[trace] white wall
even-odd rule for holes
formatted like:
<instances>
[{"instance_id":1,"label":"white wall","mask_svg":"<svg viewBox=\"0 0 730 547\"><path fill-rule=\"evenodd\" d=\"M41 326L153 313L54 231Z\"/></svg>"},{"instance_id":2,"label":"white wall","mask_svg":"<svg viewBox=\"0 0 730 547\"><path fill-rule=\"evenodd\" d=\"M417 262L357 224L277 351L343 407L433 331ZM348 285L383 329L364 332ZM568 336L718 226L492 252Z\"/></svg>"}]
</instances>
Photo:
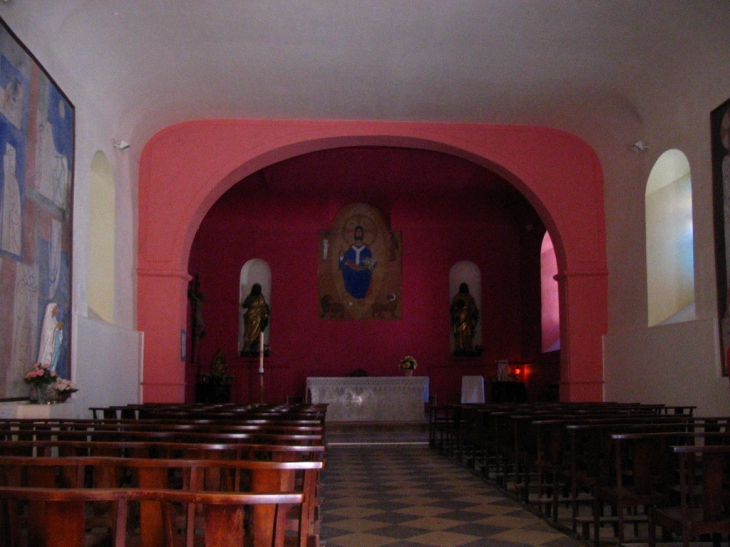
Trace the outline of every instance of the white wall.
<instances>
[{"instance_id":1,"label":"white wall","mask_svg":"<svg viewBox=\"0 0 730 547\"><path fill-rule=\"evenodd\" d=\"M49 22L2 4L0 14L50 74L75 107L76 125L73 230L72 301L72 376L82 390L74 396L83 414L90 405L99 406L137 402L138 369L140 365L140 333L135 332L136 320L137 171L139 154L143 146L130 137L129 117L117 108L115 97L100 85L100 74L114 69L86 63L81 71L64 56L74 54L58 47L42 26ZM103 324L88 320L89 204L92 159L100 149L109 159L113 171L116 191L115 282L114 324ZM57 27L62 26L64 8L59 4L43 15L51 20L58 18ZM123 139L132 142L134 148L126 153L113 148L113 142Z\"/></svg>"},{"instance_id":2,"label":"white wall","mask_svg":"<svg viewBox=\"0 0 730 547\"><path fill-rule=\"evenodd\" d=\"M730 415L730 381L720 376L721 363L718 342L712 194L710 112L730 97L730 71L711 70L712 58L675 88L659 86L638 105L634 123L612 127L606 135L586 139L596 147L604 168L607 228L607 250L609 274L609 324L605 347L604 377L606 399L661 403L697 404L703 414ZM696 321L648 328L646 271L645 188L651 170L661 154L670 149L682 150L689 162L692 178ZM629 151L629 145L641 138L651 146L646 154Z\"/></svg>"},{"instance_id":3,"label":"white wall","mask_svg":"<svg viewBox=\"0 0 730 547\"><path fill-rule=\"evenodd\" d=\"M719 340L717 336L717 321L713 319L615 332L605 338L606 360L605 379L606 383L605 394L606 400L625 402L664 403L670 405L697 405L696 414L704 416L721 416L729 414L728 401L730 383L727 377L722 377L719 362ZM711 341L705 345L691 343L690 340Z\"/></svg>"},{"instance_id":4,"label":"white wall","mask_svg":"<svg viewBox=\"0 0 730 547\"><path fill-rule=\"evenodd\" d=\"M141 402L139 397L142 360L142 334L83 317L79 317L75 329L78 348L75 366L74 380L80 389L74 396L82 418L92 417L87 408L100 406L121 405Z\"/></svg>"}]
</instances>

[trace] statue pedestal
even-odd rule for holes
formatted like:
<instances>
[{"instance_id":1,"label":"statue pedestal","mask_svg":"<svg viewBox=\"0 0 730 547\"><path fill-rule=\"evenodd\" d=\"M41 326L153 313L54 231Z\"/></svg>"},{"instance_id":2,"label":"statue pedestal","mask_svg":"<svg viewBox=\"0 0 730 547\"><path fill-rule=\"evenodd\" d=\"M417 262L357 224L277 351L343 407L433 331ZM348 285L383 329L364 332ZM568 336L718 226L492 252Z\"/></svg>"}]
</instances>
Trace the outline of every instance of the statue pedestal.
<instances>
[{"instance_id":1,"label":"statue pedestal","mask_svg":"<svg viewBox=\"0 0 730 547\"><path fill-rule=\"evenodd\" d=\"M204 383L200 382L196 383L195 396L195 403L216 404L230 403L231 391L231 384L226 384Z\"/></svg>"},{"instance_id":2,"label":"statue pedestal","mask_svg":"<svg viewBox=\"0 0 730 547\"><path fill-rule=\"evenodd\" d=\"M53 404L31 404L26 402L22 402L17 405L15 410L14 417L21 419L74 419L78 418L78 409L76 404L72 399L63 403Z\"/></svg>"}]
</instances>

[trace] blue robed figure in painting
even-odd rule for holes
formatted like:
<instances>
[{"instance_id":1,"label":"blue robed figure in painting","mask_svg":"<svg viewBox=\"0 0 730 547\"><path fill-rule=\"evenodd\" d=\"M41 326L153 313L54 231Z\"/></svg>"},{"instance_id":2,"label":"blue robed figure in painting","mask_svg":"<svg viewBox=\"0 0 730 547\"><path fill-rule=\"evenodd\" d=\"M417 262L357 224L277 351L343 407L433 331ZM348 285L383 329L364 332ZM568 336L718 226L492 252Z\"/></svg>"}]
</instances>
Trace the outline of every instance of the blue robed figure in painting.
<instances>
[{"instance_id":1,"label":"blue robed figure in painting","mask_svg":"<svg viewBox=\"0 0 730 547\"><path fill-rule=\"evenodd\" d=\"M0 58L0 207L0 252L5 252L17 259L21 258L22 246L23 212L26 153L24 132L27 124L27 98L28 82L24 75L13 66L3 54Z\"/></svg>"},{"instance_id":2,"label":"blue robed figure in painting","mask_svg":"<svg viewBox=\"0 0 730 547\"><path fill-rule=\"evenodd\" d=\"M375 265L371 251L363 242L364 236L364 230L362 226L357 226L354 231L354 235L355 243L339 258L339 265L342 272L343 279L346 292L355 298L361 299L366 297L370 288L370 284L373 270Z\"/></svg>"}]
</instances>

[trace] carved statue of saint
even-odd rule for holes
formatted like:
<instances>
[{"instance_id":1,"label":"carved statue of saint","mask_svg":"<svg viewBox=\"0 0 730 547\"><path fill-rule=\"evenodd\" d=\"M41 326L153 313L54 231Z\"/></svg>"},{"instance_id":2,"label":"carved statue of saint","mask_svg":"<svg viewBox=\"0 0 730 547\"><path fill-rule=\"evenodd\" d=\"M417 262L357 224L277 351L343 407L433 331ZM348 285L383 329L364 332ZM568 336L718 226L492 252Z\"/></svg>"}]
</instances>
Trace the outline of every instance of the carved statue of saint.
<instances>
[{"instance_id":1,"label":"carved statue of saint","mask_svg":"<svg viewBox=\"0 0 730 547\"><path fill-rule=\"evenodd\" d=\"M244 314L244 335L243 352L258 351L257 343L260 335L268 325L270 316L270 309L262 293L262 289L260 283L255 283L252 288L250 293L243 302L242 307L246 310Z\"/></svg>"},{"instance_id":2,"label":"carved statue of saint","mask_svg":"<svg viewBox=\"0 0 730 547\"><path fill-rule=\"evenodd\" d=\"M227 375L227 362L224 354L222 350L218 349L213 358L211 364L211 373L214 378L219 379L225 379Z\"/></svg>"},{"instance_id":3,"label":"carved statue of saint","mask_svg":"<svg viewBox=\"0 0 730 547\"><path fill-rule=\"evenodd\" d=\"M467 283L461 283L459 291L454 297L450 308L452 329L455 341L455 353L474 352L473 344L479 317L479 312L474 299L469 292L469 288Z\"/></svg>"}]
</instances>

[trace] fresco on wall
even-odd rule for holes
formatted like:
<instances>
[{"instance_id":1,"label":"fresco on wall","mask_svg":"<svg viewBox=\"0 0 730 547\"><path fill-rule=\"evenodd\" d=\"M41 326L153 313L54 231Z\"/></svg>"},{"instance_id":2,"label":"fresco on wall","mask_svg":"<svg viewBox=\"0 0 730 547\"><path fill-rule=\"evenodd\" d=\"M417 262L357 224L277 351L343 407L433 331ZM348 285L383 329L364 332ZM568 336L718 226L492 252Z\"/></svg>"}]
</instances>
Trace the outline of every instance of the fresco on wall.
<instances>
[{"instance_id":1,"label":"fresco on wall","mask_svg":"<svg viewBox=\"0 0 730 547\"><path fill-rule=\"evenodd\" d=\"M0 398L23 397L29 394L22 377L36 361L51 365L61 377L70 378L71 242L74 130L74 108L28 50L20 43L4 22L0 19L0 153L3 159L0 174Z\"/></svg>"},{"instance_id":2,"label":"fresco on wall","mask_svg":"<svg viewBox=\"0 0 730 547\"><path fill-rule=\"evenodd\" d=\"M390 230L389 223L378 209L366 204L352 204L341 209L334 220L330 229L320 232L318 283L319 287L319 318L329 320L397 320L401 318L401 234Z\"/></svg>"},{"instance_id":3,"label":"fresco on wall","mask_svg":"<svg viewBox=\"0 0 730 547\"><path fill-rule=\"evenodd\" d=\"M720 320L720 332L723 361L723 374L728 376L728 354L730 350L730 276L727 268L730 263L730 99L711 112L714 212L717 279L718 291L718 308Z\"/></svg>"}]
</instances>

